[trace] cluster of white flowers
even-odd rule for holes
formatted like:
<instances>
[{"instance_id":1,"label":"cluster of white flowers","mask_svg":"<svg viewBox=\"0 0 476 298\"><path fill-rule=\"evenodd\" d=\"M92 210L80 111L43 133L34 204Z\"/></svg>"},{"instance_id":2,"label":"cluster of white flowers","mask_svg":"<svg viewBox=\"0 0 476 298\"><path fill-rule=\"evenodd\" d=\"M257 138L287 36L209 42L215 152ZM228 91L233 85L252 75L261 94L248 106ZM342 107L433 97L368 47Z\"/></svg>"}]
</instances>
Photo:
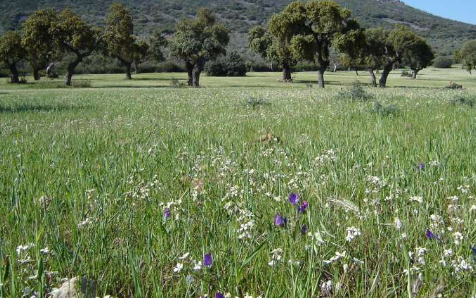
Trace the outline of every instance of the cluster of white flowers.
<instances>
[{"instance_id":1,"label":"cluster of white flowers","mask_svg":"<svg viewBox=\"0 0 476 298\"><path fill-rule=\"evenodd\" d=\"M420 204L423 203L423 197L419 196L413 196L408 199L412 202L416 202Z\"/></svg>"},{"instance_id":2,"label":"cluster of white flowers","mask_svg":"<svg viewBox=\"0 0 476 298\"><path fill-rule=\"evenodd\" d=\"M278 248L271 251L271 259L268 264L268 265L272 267L278 264L282 259L283 250L280 248Z\"/></svg>"},{"instance_id":3,"label":"cluster of white flowers","mask_svg":"<svg viewBox=\"0 0 476 298\"><path fill-rule=\"evenodd\" d=\"M333 162L337 160L337 158L336 153L334 149L330 149L326 151L321 155L316 157L315 160L315 164L318 165L322 165L329 162Z\"/></svg>"},{"instance_id":4,"label":"cluster of white flowers","mask_svg":"<svg viewBox=\"0 0 476 298\"><path fill-rule=\"evenodd\" d=\"M341 259L346 257L347 253L348 252L344 251L341 253L337 251L336 250L335 255L331 259L327 260L323 260L323 263L326 264L331 264Z\"/></svg>"},{"instance_id":5,"label":"cluster of white flowers","mask_svg":"<svg viewBox=\"0 0 476 298\"><path fill-rule=\"evenodd\" d=\"M356 238L361 235L361 231L355 227L350 227L346 229L347 233L346 238L345 238L347 242L351 242L352 241Z\"/></svg>"}]
</instances>

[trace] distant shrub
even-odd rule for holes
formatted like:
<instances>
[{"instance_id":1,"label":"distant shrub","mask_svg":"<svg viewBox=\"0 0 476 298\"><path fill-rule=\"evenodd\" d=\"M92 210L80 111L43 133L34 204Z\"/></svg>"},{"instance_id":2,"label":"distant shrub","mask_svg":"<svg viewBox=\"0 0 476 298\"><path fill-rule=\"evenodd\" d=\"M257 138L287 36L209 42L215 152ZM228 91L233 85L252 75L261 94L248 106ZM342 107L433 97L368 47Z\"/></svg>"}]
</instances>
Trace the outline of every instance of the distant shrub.
<instances>
[{"instance_id":1,"label":"distant shrub","mask_svg":"<svg viewBox=\"0 0 476 298\"><path fill-rule=\"evenodd\" d=\"M167 62L160 63L156 68L156 72L181 72L185 71L184 67L171 61L165 61Z\"/></svg>"},{"instance_id":2,"label":"distant shrub","mask_svg":"<svg viewBox=\"0 0 476 298\"><path fill-rule=\"evenodd\" d=\"M352 87L349 88L345 90L341 90L337 95L338 100L339 99L345 99L355 101L367 101L373 98L373 96L365 91L360 82L358 81L357 81L353 83Z\"/></svg>"},{"instance_id":3,"label":"distant shrub","mask_svg":"<svg viewBox=\"0 0 476 298\"><path fill-rule=\"evenodd\" d=\"M208 76L226 76L231 77L246 76L247 68L244 60L238 53L232 53L228 56L223 58L217 59L219 60L209 62L206 66L205 70Z\"/></svg>"},{"instance_id":4,"label":"distant shrub","mask_svg":"<svg viewBox=\"0 0 476 298\"><path fill-rule=\"evenodd\" d=\"M249 99L248 99L246 103L247 106L253 109L256 109L265 105L266 105L270 104L268 103L263 99L258 99L253 97Z\"/></svg>"},{"instance_id":5,"label":"distant shrub","mask_svg":"<svg viewBox=\"0 0 476 298\"><path fill-rule=\"evenodd\" d=\"M262 62L250 61L246 61L245 64L248 72L268 72L273 71L270 66L271 65ZM274 70L276 70L275 68Z\"/></svg>"},{"instance_id":6,"label":"distant shrub","mask_svg":"<svg viewBox=\"0 0 476 298\"><path fill-rule=\"evenodd\" d=\"M412 77L412 74L407 70L403 70L401 74L401 77Z\"/></svg>"},{"instance_id":7,"label":"distant shrub","mask_svg":"<svg viewBox=\"0 0 476 298\"><path fill-rule=\"evenodd\" d=\"M394 105L385 105L379 102L375 102L372 110L370 111L372 112L382 116L395 116L400 112L398 108Z\"/></svg>"},{"instance_id":8,"label":"distant shrub","mask_svg":"<svg viewBox=\"0 0 476 298\"><path fill-rule=\"evenodd\" d=\"M433 63L433 67L438 68L451 68L453 64L453 59L452 59L448 57L440 56L436 58Z\"/></svg>"},{"instance_id":9,"label":"distant shrub","mask_svg":"<svg viewBox=\"0 0 476 298\"><path fill-rule=\"evenodd\" d=\"M451 83L447 86L445 87L448 89L463 89L463 86L455 83L453 82L449 82Z\"/></svg>"},{"instance_id":10,"label":"distant shrub","mask_svg":"<svg viewBox=\"0 0 476 298\"><path fill-rule=\"evenodd\" d=\"M182 88L186 86L185 82L179 80L174 78L172 78L170 82L170 87L175 88Z\"/></svg>"},{"instance_id":11,"label":"distant shrub","mask_svg":"<svg viewBox=\"0 0 476 298\"><path fill-rule=\"evenodd\" d=\"M454 99L449 102L451 106L452 105L454 106L459 105L468 106L472 108L472 107L476 106L476 99L474 98L470 98L462 97L462 96Z\"/></svg>"}]
</instances>

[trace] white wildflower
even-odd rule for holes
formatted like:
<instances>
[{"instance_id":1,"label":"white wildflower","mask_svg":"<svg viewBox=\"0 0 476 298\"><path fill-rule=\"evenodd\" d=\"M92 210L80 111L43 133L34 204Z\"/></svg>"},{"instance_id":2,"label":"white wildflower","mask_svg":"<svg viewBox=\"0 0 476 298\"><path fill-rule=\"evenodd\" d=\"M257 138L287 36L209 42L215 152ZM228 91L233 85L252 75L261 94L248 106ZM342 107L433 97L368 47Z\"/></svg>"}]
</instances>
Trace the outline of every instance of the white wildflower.
<instances>
[{"instance_id":1,"label":"white wildflower","mask_svg":"<svg viewBox=\"0 0 476 298\"><path fill-rule=\"evenodd\" d=\"M353 240L357 237L361 235L361 234L360 230L354 227L350 227L348 228L347 229L346 241L348 242L351 242Z\"/></svg>"}]
</instances>

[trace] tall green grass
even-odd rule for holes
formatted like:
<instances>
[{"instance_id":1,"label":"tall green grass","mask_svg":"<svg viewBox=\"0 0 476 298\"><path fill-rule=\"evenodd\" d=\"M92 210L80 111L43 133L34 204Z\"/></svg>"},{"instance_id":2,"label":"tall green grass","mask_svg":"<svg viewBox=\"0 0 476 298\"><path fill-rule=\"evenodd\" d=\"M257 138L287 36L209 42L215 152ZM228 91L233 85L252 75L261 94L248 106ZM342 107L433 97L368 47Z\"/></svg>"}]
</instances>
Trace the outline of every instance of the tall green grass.
<instances>
[{"instance_id":1,"label":"tall green grass","mask_svg":"<svg viewBox=\"0 0 476 298\"><path fill-rule=\"evenodd\" d=\"M120 297L212 297L218 292L244 297L248 294L254 297L427 297L440 294L450 297L476 296L473 247L475 243L475 153L476 110L467 105L453 104L456 97L472 98L471 90L455 91L442 88L391 88L384 90L364 89L372 98L366 101L336 100L340 87L321 90L298 84L276 85L272 77L264 77L264 88L233 87L236 79L223 79L226 87L201 89L143 88L143 81L132 81L133 88L96 88L106 82L91 79L92 89L7 89L0 96L0 234L0 297L20 297L25 293L45 297L66 278L85 277L98 282L98 295ZM287 200L291 192L299 194L300 202L309 201L309 207L303 215ZM375 113L375 102L398 109L397 114ZM208 252L213 256L213 266L194 270ZM277 213L288 218L287 225L278 227L274 224ZM350 227L360 232L353 240L346 241ZM266 102L250 108L251 97ZM276 136L271 140L262 140L267 133ZM300 232L304 224L309 228L305 236Z\"/></svg>"}]
</instances>

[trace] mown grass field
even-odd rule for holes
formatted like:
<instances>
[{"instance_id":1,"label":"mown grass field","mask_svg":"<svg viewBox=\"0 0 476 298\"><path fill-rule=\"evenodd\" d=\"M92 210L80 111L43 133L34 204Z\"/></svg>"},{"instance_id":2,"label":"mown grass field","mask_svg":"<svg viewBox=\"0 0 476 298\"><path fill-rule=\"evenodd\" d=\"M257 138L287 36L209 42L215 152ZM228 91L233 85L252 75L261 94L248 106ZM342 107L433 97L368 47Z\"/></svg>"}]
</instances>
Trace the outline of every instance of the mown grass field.
<instances>
[{"instance_id":1,"label":"mown grass field","mask_svg":"<svg viewBox=\"0 0 476 298\"><path fill-rule=\"evenodd\" d=\"M76 80L89 80L90 88L56 88L61 81L16 86L0 83L0 283L0 297L45 297L65 279L78 276L97 281L97 296L132 297L215 297L216 293L230 293L232 297L467 297L476 296L476 184L476 78L459 69L445 70L428 69L415 81L400 77L397 71L389 78L389 89L363 88L372 97L365 101L345 99L342 93L357 79L367 84L368 76L344 72L328 73L329 88L321 90L308 84L316 79L316 73L297 73L293 84L278 83L279 73L251 73L245 78L202 78L203 89L170 88L170 78L185 79L184 74L142 74L127 82L122 75L76 76ZM464 86L463 90L445 90L451 80ZM288 199L292 192L300 197L295 207ZM277 215L288 219L285 225Z\"/></svg>"}]
</instances>

